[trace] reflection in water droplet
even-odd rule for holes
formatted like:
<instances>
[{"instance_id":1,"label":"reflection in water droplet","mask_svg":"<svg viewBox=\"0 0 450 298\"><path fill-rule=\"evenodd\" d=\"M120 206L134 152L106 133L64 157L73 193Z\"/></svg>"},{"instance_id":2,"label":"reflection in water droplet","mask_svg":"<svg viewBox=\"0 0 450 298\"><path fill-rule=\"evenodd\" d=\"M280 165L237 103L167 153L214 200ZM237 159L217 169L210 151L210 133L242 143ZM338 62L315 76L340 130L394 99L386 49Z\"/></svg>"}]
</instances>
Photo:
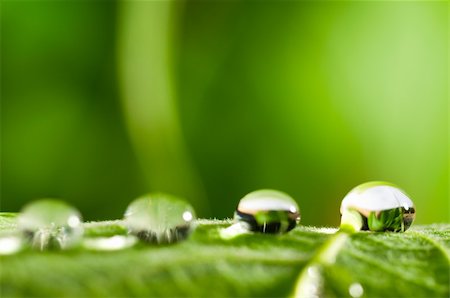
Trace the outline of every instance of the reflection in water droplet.
<instances>
[{"instance_id":1,"label":"reflection in water droplet","mask_svg":"<svg viewBox=\"0 0 450 298\"><path fill-rule=\"evenodd\" d=\"M364 292L364 290L361 284L359 283L354 283L350 285L349 290L349 294L354 298L358 298L362 296Z\"/></svg>"},{"instance_id":2,"label":"reflection in water droplet","mask_svg":"<svg viewBox=\"0 0 450 298\"><path fill-rule=\"evenodd\" d=\"M33 248L41 250L52 249L67 249L79 244L83 234L83 228L81 222L81 216L78 210L62 201L51 199L42 199L33 202L25 206L22 210L18 218L18 227L23 233L30 243Z\"/></svg>"},{"instance_id":3,"label":"reflection in water droplet","mask_svg":"<svg viewBox=\"0 0 450 298\"><path fill-rule=\"evenodd\" d=\"M23 239L20 234L12 232L2 232L0 235L0 255L11 255L16 253L20 251L23 247Z\"/></svg>"},{"instance_id":4,"label":"reflection in water droplet","mask_svg":"<svg viewBox=\"0 0 450 298\"><path fill-rule=\"evenodd\" d=\"M124 215L125 223L130 232L146 242L153 243L172 243L186 238L193 230L195 226L195 212L192 206L185 201L166 194L151 194L139 198L130 203Z\"/></svg>"},{"instance_id":5,"label":"reflection in water droplet","mask_svg":"<svg viewBox=\"0 0 450 298\"><path fill-rule=\"evenodd\" d=\"M235 212L235 221L247 223L251 231L266 233L284 233L293 229L300 220L300 211L296 202L288 195L282 192L274 190L259 190L250 193L241 199Z\"/></svg>"},{"instance_id":6,"label":"reflection in water droplet","mask_svg":"<svg viewBox=\"0 0 450 298\"><path fill-rule=\"evenodd\" d=\"M409 197L399 188L392 184L384 182L370 182L359 185L348 193L341 203L341 212L343 221L347 220L353 216L346 216L355 211L361 215L362 219L361 230L402 232L406 231L411 225L415 218L415 208L413 203ZM341 226L347 223L341 222Z\"/></svg>"},{"instance_id":7,"label":"reflection in water droplet","mask_svg":"<svg viewBox=\"0 0 450 298\"><path fill-rule=\"evenodd\" d=\"M119 250L131 247L137 243L137 238L132 235L118 235L110 237L88 237L83 240L83 246L87 249L99 251L112 251Z\"/></svg>"}]
</instances>

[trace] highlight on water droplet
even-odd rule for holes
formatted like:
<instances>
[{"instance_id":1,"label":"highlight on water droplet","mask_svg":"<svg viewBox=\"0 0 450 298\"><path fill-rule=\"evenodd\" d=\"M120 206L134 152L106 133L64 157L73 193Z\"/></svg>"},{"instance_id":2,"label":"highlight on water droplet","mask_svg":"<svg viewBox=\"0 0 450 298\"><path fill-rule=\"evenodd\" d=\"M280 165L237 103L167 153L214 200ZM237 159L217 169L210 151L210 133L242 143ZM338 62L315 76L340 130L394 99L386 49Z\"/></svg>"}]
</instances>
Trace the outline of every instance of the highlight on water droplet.
<instances>
[{"instance_id":1,"label":"highlight on water droplet","mask_svg":"<svg viewBox=\"0 0 450 298\"><path fill-rule=\"evenodd\" d=\"M34 248L39 250L58 249L66 249L71 248L79 244L83 234L83 230L81 216L77 209L62 201L54 199L41 199L30 203L23 208L18 218L18 227L25 237L26 241Z\"/></svg>"},{"instance_id":2,"label":"highlight on water droplet","mask_svg":"<svg viewBox=\"0 0 450 298\"><path fill-rule=\"evenodd\" d=\"M415 208L412 201L405 192L393 184L385 182L369 182L360 185L350 191L342 201L340 210L342 215L341 224L341 229L360 230L381 231L404 232L410 227L415 218Z\"/></svg>"},{"instance_id":3,"label":"highlight on water droplet","mask_svg":"<svg viewBox=\"0 0 450 298\"><path fill-rule=\"evenodd\" d=\"M240 201L236 209L234 216L235 221L246 223L250 231L265 233L284 233L293 229L300 221L300 210L295 200L285 193L276 190L265 189L252 192L243 197Z\"/></svg>"},{"instance_id":4,"label":"highlight on water droplet","mask_svg":"<svg viewBox=\"0 0 450 298\"><path fill-rule=\"evenodd\" d=\"M144 195L130 203L124 215L125 224L131 234L135 235L143 241L151 243L170 243L185 239L191 234L195 227L195 221L196 217L194 209L191 205L184 200L167 194L159 193Z\"/></svg>"}]
</instances>

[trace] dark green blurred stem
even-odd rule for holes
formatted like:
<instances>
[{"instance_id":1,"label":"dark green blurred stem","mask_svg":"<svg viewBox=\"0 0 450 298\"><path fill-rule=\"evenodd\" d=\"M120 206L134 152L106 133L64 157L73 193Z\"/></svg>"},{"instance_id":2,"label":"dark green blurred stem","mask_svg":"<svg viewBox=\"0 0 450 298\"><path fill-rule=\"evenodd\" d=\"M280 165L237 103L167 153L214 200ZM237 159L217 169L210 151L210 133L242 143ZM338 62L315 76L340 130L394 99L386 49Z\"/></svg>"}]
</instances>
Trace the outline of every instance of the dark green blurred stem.
<instances>
[{"instance_id":1,"label":"dark green blurred stem","mask_svg":"<svg viewBox=\"0 0 450 298\"><path fill-rule=\"evenodd\" d=\"M176 100L176 89L173 78L172 69L172 63L173 31L176 26L177 14L175 8L176 2L168 1L119 1L118 55L119 75L121 85L123 108L128 129L145 174L147 185L151 191L164 191L188 198L198 211L199 215L204 216L208 209L200 179L196 173L186 151L179 123Z\"/></svg>"}]
</instances>

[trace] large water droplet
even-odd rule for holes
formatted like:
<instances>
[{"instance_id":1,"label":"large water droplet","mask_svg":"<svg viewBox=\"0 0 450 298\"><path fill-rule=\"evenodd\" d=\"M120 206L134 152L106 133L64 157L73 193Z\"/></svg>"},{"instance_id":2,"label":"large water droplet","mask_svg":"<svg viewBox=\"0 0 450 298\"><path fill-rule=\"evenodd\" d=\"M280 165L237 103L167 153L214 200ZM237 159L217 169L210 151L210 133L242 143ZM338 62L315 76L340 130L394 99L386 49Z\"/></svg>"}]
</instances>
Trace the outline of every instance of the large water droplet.
<instances>
[{"instance_id":1,"label":"large water droplet","mask_svg":"<svg viewBox=\"0 0 450 298\"><path fill-rule=\"evenodd\" d=\"M83 233L83 229L81 220L81 216L78 210L64 202L52 199L43 199L33 202L25 206L20 213L18 220L18 227L25 235L32 247L40 250L51 249L66 249L79 244Z\"/></svg>"},{"instance_id":2,"label":"large water droplet","mask_svg":"<svg viewBox=\"0 0 450 298\"><path fill-rule=\"evenodd\" d=\"M237 222L245 222L251 231L266 233L283 233L292 230L300 220L300 211L296 202L288 195L282 192L274 190L258 190L248 194L241 199L236 210L234 217Z\"/></svg>"},{"instance_id":3,"label":"large water droplet","mask_svg":"<svg viewBox=\"0 0 450 298\"><path fill-rule=\"evenodd\" d=\"M158 193L159 194L150 194L139 198L130 203L125 213L125 223L130 232L136 235L142 240L152 243L172 243L186 238L193 230L195 226L195 212L192 206L185 201L170 195Z\"/></svg>"},{"instance_id":4,"label":"large water droplet","mask_svg":"<svg viewBox=\"0 0 450 298\"><path fill-rule=\"evenodd\" d=\"M342 201L340 210L342 215L342 220L352 217L347 215L355 211L359 213L362 217L361 230L405 232L410 227L415 217L415 208L413 203L403 190L390 183L384 182L369 182L360 185L350 191ZM346 223L341 221L341 225Z\"/></svg>"}]
</instances>

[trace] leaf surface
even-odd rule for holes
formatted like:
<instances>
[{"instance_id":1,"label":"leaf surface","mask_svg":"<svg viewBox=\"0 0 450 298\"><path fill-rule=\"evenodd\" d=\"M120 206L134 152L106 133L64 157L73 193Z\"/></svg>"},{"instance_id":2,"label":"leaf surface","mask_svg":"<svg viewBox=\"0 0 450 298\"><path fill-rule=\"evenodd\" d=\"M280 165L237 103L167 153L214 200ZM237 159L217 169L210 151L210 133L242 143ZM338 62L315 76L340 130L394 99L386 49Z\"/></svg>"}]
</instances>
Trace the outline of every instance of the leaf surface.
<instances>
[{"instance_id":1,"label":"leaf surface","mask_svg":"<svg viewBox=\"0 0 450 298\"><path fill-rule=\"evenodd\" d=\"M14 255L2 256L0 273L2 297L56 296L61 297L101 297L110 296L219 297L232 296L273 297L293 295L300 276L314 263L325 245L329 245L336 229L301 226L284 235L245 234L229 240L221 239L219 231L230 225L230 221L208 220L199 220L198 227L188 240L176 244L160 246L140 244L132 248L111 252L90 251L83 249L61 252L41 252L26 250ZM414 226L405 233L379 233L363 232L348 236L338 248L334 261L325 264L320 272L322 295L329 297L351 297L349 288L357 283L363 287L362 297L449 297L449 268L450 224L437 224L425 226ZM86 235L90 237L107 236L126 233L121 221L85 223ZM15 217L9 213L0 217L0 231L15 229Z\"/></svg>"}]
</instances>

